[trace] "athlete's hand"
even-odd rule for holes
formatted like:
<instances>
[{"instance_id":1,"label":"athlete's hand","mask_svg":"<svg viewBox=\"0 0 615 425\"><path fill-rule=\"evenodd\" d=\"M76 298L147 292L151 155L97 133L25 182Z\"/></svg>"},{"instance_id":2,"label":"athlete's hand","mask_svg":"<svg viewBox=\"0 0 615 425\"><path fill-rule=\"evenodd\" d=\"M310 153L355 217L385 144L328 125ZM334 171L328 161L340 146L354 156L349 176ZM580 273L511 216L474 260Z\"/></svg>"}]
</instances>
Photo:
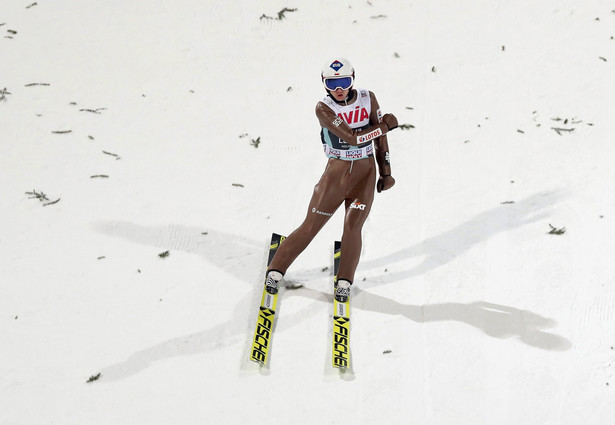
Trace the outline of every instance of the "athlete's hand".
<instances>
[{"instance_id":1,"label":"athlete's hand","mask_svg":"<svg viewBox=\"0 0 615 425\"><path fill-rule=\"evenodd\" d=\"M389 131L390 131L398 127L398 121L396 117L392 114L391 113L387 113L382 117L382 121L387 125Z\"/></svg>"},{"instance_id":2,"label":"athlete's hand","mask_svg":"<svg viewBox=\"0 0 615 425\"><path fill-rule=\"evenodd\" d=\"M378 181L377 184L377 192L379 193L383 191L387 190L394 186L395 182L395 180L392 176L388 175L384 175L386 176L380 176Z\"/></svg>"}]
</instances>

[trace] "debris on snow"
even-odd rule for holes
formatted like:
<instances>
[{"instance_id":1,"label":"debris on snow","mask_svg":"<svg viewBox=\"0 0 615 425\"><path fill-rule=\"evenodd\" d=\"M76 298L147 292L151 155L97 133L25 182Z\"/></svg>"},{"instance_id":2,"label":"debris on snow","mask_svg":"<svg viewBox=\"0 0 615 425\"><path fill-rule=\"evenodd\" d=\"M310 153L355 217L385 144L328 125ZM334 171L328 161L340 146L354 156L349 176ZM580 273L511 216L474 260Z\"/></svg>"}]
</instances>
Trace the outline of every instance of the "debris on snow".
<instances>
[{"instance_id":1,"label":"debris on snow","mask_svg":"<svg viewBox=\"0 0 615 425\"><path fill-rule=\"evenodd\" d=\"M101 373L98 373L98 374L90 376L86 382L87 383L91 383L98 380L101 376Z\"/></svg>"},{"instance_id":2,"label":"debris on snow","mask_svg":"<svg viewBox=\"0 0 615 425\"><path fill-rule=\"evenodd\" d=\"M100 111L108 109L106 108L97 108L95 109L80 109L79 111L91 112L92 113L97 114L101 114L101 112Z\"/></svg>"},{"instance_id":3,"label":"debris on snow","mask_svg":"<svg viewBox=\"0 0 615 425\"><path fill-rule=\"evenodd\" d=\"M41 191L37 192L36 190L32 190L31 192L25 192L26 195L28 195L29 199L37 199L43 203L42 207L43 206L46 206L53 205L57 203L62 199L60 198L59 198L53 201L50 201L45 193Z\"/></svg>"},{"instance_id":4,"label":"debris on snow","mask_svg":"<svg viewBox=\"0 0 615 425\"><path fill-rule=\"evenodd\" d=\"M295 8L293 9L287 8L285 7L284 9L280 10L277 14L277 18L272 17L265 14L261 15L260 20L266 19L267 20L275 20L280 21L286 18L286 13L289 12L295 12L299 9Z\"/></svg>"},{"instance_id":5,"label":"debris on snow","mask_svg":"<svg viewBox=\"0 0 615 425\"><path fill-rule=\"evenodd\" d=\"M549 225L551 229L547 234L556 235L562 235L566 232L566 228L564 227L560 228L556 228L550 224Z\"/></svg>"},{"instance_id":6,"label":"debris on snow","mask_svg":"<svg viewBox=\"0 0 615 425\"><path fill-rule=\"evenodd\" d=\"M558 135L562 135L562 132L566 132L570 133L574 131L574 128L567 128L555 127L551 127Z\"/></svg>"},{"instance_id":7,"label":"debris on snow","mask_svg":"<svg viewBox=\"0 0 615 425\"><path fill-rule=\"evenodd\" d=\"M116 160L117 160L121 159L119 155L114 153L105 151L103 149L102 153L116 158Z\"/></svg>"},{"instance_id":8,"label":"debris on snow","mask_svg":"<svg viewBox=\"0 0 615 425\"><path fill-rule=\"evenodd\" d=\"M11 95L11 93L7 91L7 88L3 88L5 89L0 90L0 101L2 101L6 99L6 95Z\"/></svg>"}]
</instances>

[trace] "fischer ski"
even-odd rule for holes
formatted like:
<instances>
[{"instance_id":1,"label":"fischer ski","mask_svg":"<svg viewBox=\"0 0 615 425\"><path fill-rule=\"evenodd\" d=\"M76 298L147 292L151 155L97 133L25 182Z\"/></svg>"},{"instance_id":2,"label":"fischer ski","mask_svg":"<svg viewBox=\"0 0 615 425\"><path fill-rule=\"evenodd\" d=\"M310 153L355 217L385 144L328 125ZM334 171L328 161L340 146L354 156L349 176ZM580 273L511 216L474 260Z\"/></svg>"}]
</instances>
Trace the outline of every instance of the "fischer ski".
<instances>
[{"instance_id":1,"label":"fischer ski","mask_svg":"<svg viewBox=\"0 0 615 425\"><path fill-rule=\"evenodd\" d=\"M341 242L337 240L334 244L334 301L333 324L332 364L333 368L346 369L350 369L350 351L349 340L350 332L350 298L348 297L344 302L340 302L335 296L337 285L338 270L341 257Z\"/></svg>"},{"instance_id":2,"label":"fischer ski","mask_svg":"<svg viewBox=\"0 0 615 425\"><path fill-rule=\"evenodd\" d=\"M252 346L250 352L250 360L254 361L262 365L266 365L268 358L272 335L278 296L278 288L274 288L267 286L266 279L263 288L259 313L256 324ZM271 240L267 265L267 270L280 244L284 241L285 237L273 232Z\"/></svg>"}]
</instances>

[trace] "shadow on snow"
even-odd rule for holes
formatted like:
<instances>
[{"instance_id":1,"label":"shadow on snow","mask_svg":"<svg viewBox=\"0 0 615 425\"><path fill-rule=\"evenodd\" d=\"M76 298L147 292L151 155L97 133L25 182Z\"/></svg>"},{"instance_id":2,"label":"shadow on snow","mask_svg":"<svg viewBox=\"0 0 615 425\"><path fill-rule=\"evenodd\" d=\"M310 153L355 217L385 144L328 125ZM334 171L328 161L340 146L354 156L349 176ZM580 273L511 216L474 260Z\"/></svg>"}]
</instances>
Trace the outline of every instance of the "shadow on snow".
<instances>
[{"instance_id":1,"label":"shadow on snow","mask_svg":"<svg viewBox=\"0 0 615 425\"><path fill-rule=\"evenodd\" d=\"M563 337L544 330L555 326L555 321L526 310L480 301L466 304L453 302L420 306L400 303L394 300L357 289L352 308L392 315L400 315L418 323L457 321L476 327L489 336L497 338L516 338L530 346L546 350L562 351L571 348L571 342ZM560 196L556 193L534 195L515 204L497 207L434 237L386 256L361 263L361 269L380 268L411 257L422 256L424 261L412 268L378 277L378 284L404 280L424 274L446 264L475 245L495 235L536 221L546 216L544 209L556 203ZM95 222L94 229L102 233L150 246L198 254L217 267L241 281L261 283L264 251L267 241L256 241L243 237L209 230L204 234L203 229L180 226L146 226L125 222ZM146 368L155 361L205 352L234 343L245 335L244 320L233 320L204 331L172 339L137 352L124 361L108 367L101 371L104 380L116 380L126 378ZM322 302L331 302L330 294L308 288L302 288L289 293ZM233 317L242 317L248 312L253 312L251 295L236 303ZM284 321L291 325L305 318L305 312L301 311ZM307 278L322 277L322 270L308 270L301 273Z\"/></svg>"}]
</instances>

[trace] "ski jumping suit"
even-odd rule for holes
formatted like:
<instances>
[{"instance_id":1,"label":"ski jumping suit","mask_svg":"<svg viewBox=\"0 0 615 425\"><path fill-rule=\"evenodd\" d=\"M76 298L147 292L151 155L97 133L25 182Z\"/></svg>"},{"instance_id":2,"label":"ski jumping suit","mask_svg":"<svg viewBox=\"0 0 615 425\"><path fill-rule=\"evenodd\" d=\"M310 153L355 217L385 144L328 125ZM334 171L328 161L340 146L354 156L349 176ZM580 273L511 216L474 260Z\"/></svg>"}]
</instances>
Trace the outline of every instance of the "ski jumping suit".
<instances>
[{"instance_id":1,"label":"ski jumping suit","mask_svg":"<svg viewBox=\"0 0 615 425\"><path fill-rule=\"evenodd\" d=\"M326 223L343 202L345 206L345 216L342 240L342 254L337 279L345 279L352 283L362 248L361 231L370 211L373 200L376 183L376 162L381 176L390 176L390 169L387 138L385 134L388 130L387 124L383 123L378 103L373 93L363 89L353 89L346 100L338 104L329 94L316 107L316 114L322 127L321 138L326 156L329 158L324 172L314 189L305 220L296 230L292 232L280 246L269 268L285 274L287 269Z\"/></svg>"}]
</instances>

